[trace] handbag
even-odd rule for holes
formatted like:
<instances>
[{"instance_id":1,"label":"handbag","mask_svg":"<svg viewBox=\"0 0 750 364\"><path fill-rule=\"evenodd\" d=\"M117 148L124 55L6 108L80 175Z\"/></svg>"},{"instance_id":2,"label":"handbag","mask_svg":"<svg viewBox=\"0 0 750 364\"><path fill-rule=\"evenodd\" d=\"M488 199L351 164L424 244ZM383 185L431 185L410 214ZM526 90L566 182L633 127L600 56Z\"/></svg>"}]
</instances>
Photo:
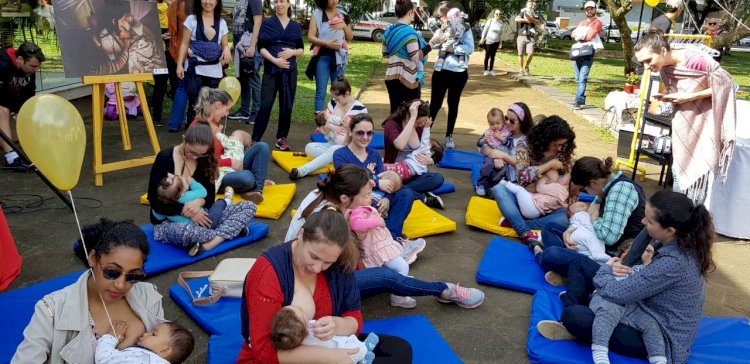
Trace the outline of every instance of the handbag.
<instances>
[{"instance_id":1,"label":"handbag","mask_svg":"<svg viewBox=\"0 0 750 364\"><path fill-rule=\"evenodd\" d=\"M228 297L241 298L244 287L244 280L256 259L254 258L228 258L221 261L213 271L187 271L179 273L177 281L188 293L196 306L210 305L218 301L222 297ZM202 278L200 277L208 277L208 285L210 288L210 295L206 296L202 294L208 287L203 287L195 293L187 283L186 279Z\"/></svg>"},{"instance_id":2,"label":"handbag","mask_svg":"<svg viewBox=\"0 0 750 364\"><path fill-rule=\"evenodd\" d=\"M593 57L595 52L595 48L591 42L577 42L571 46L569 57L572 60L581 60L587 58Z\"/></svg>"}]
</instances>

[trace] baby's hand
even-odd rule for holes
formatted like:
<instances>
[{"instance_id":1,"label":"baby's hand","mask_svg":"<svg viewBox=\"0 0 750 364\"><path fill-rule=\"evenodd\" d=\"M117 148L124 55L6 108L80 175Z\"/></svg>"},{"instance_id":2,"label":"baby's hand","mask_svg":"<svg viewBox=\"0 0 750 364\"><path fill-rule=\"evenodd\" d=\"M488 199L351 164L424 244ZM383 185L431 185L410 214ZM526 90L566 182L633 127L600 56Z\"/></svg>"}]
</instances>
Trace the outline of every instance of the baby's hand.
<instances>
[{"instance_id":1,"label":"baby's hand","mask_svg":"<svg viewBox=\"0 0 750 364\"><path fill-rule=\"evenodd\" d=\"M109 334L116 337L118 343L123 341L125 334L127 331L128 324L127 321L116 320L112 322L113 326L114 327L110 327L110 331L107 333Z\"/></svg>"},{"instance_id":2,"label":"baby's hand","mask_svg":"<svg viewBox=\"0 0 750 364\"><path fill-rule=\"evenodd\" d=\"M375 172L376 164L374 162L367 164L367 169L368 169L373 173Z\"/></svg>"}]
</instances>

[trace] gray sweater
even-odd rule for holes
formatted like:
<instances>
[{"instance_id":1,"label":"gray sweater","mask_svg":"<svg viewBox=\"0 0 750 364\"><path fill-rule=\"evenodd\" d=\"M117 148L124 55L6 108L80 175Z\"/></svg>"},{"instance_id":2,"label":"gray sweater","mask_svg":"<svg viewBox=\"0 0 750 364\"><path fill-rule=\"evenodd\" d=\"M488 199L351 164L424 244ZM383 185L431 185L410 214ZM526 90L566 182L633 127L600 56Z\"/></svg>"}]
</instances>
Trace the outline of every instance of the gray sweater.
<instances>
[{"instance_id":1,"label":"gray sweater","mask_svg":"<svg viewBox=\"0 0 750 364\"><path fill-rule=\"evenodd\" d=\"M503 23L493 18L490 18L483 28L482 36L485 40L485 44L492 44L500 42L501 38L502 29Z\"/></svg>"}]
</instances>

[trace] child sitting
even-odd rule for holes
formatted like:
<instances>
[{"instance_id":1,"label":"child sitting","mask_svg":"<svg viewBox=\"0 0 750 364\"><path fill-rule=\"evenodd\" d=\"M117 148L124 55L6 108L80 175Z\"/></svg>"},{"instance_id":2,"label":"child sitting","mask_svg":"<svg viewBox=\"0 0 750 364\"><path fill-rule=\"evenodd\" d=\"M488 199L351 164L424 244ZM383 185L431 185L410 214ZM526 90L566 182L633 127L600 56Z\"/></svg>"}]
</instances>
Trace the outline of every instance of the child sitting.
<instances>
[{"instance_id":1,"label":"child sitting","mask_svg":"<svg viewBox=\"0 0 750 364\"><path fill-rule=\"evenodd\" d=\"M390 193L394 193L402 188L402 180L400 176L395 171L391 170L386 170L380 175L379 180L382 181L388 181L392 182L393 186L393 191ZM382 191L378 190L372 190L372 205L376 206L381 199L385 197L386 193ZM387 216L383 216L384 218Z\"/></svg>"},{"instance_id":2,"label":"child sitting","mask_svg":"<svg viewBox=\"0 0 750 364\"><path fill-rule=\"evenodd\" d=\"M441 71L446 57L450 53L452 53L455 48L460 45L461 38L466 30L466 26L463 18L463 14L458 8L454 8L449 10L447 15L448 19L446 23L442 25L441 29L446 39L440 46L440 51L434 67L435 71ZM461 55L457 55L459 66L463 66L465 62L465 56Z\"/></svg>"},{"instance_id":3,"label":"child sitting","mask_svg":"<svg viewBox=\"0 0 750 364\"><path fill-rule=\"evenodd\" d=\"M120 351L115 348L124 335L115 336L112 330L98 339L96 345L95 364L122 363L129 363L174 364L184 362L190 355L194 347L194 339L190 331L175 323L166 322L156 326L152 332L147 332L137 339L137 344ZM127 321L113 321L114 329L117 333L123 333L127 331Z\"/></svg>"},{"instance_id":4,"label":"child sitting","mask_svg":"<svg viewBox=\"0 0 750 364\"><path fill-rule=\"evenodd\" d=\"M445 152L445 148L439 141L430 138L430 128L424 126L420 142L420 147L410 152L404 160L390 164L385 164L384 169L395 171L403 181L407 181L412 177L416 175L421 175L428 172L428 166L418 161L417 157L421 155L426 158L430 158L433 164L440 163Z\"/></svg>"},{"instance_id":5,"label":"child sitting","mask_svg":"<svg viewBox=\"0 0 750 364\"><path fill-rule=\"evenodd\" d=\"M595 315L592 327L592 355L595 364L609 364L608 349L610 339L615 328L620 322L641 332L648 355L648 361L652 364L667 364L665 340L659 324L651 315L640 309L634 309L638 302L625 305L621 305L608 301L595 292L592 297L589 306ZM636 274L650 264L654 251L653 246L649 245L641 257L643 262L642 266L634 266L631 275ZM612 264L621 258L610 258L613 260L606 264ZM620 256L624 257L627 251ZM619 279L627 279L625 276Z\"/></svg>"},{"instance_id":6,"label":"child sitting","mask_svg":"<svg viewBox=\"0 0 750 364\"><path fill-rule=\"evenodd\" d=\"M601 264L605 263L611 258L606 252L606 246L604 242L597 238L593 225L591 221L591 217L588 212L589 206L584 202L579 201L570 204L568 208L568 215L570 219L570 224L568 230L572 230L571 239L577 243L576 248L579 253L587 256L593 260Z\"/></svg>"},{"instance_id":7,"label":"child sitting","mask_svg":"<svg viewBox=\"0 0 750 364\"><path fill-rule=\"evenodd\" d=\"M510 132L505 125L505 117L502 111L497 108L492 108L487 115L487 120L489 127L480 138L477 143L478 149L487 146L493 149L507 154L511 154L513 143ZM480 175L476 187L476 193L480 196L486 196L486 189L491 187L501 180L511 180L509 173L509 168L503 159L498 159L488 156L484 156L483 162L480 171Z\"/></svg>"},{"instance_id":8,"label":"child sitting","mask_svg":"<svg viewBox=\"0 0 750 364\"><path fill-rule=\"evenodd\" d=\"M361 262L367 268L386 266L405 276L409 273L409 265L415 261L418 253L424 250L426 243L424 239L417 239L410 242L404 240L403 245L396 241L386 227L384 220L376 208L371 206L372 184L366 184L356 196L352 197L352 201L345 214L351 228L357 239ZM391 305L408 308L416 307L416 301L410 297L398 296L391 294Z\"/></svg>"}]
</instances>

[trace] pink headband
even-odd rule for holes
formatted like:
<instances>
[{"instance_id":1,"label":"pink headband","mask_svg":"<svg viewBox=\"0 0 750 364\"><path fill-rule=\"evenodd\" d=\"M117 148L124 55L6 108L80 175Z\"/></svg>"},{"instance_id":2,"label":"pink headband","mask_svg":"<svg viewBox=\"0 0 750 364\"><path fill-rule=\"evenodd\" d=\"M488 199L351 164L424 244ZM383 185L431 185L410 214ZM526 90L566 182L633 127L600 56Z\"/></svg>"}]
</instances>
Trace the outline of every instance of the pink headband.
<instances>
[{"instance_id":1,"label":"pink headband","mask_svg":"<svg viewBox=\"0 0 750 364\"><path fill-rule=\"evenodd\" d=\"M518 118L519 116L519 121L523 120L525 117L525 113L523 109L517 104L511 104L509 108L510 111L512 111L517 114Z\"/></svg>"}]
</instances>

